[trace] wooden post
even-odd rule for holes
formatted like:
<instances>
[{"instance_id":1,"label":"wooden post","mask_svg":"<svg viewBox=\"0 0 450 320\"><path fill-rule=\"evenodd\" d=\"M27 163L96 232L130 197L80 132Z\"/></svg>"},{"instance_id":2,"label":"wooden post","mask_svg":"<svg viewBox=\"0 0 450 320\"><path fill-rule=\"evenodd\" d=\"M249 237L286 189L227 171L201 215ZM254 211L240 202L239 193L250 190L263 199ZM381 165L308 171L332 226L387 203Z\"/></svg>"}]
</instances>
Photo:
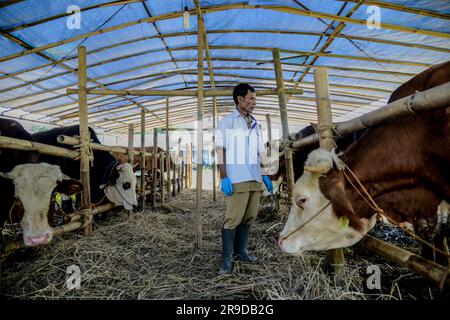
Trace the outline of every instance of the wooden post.
<instances>
[{"instance_id":1,"label":"wooden post","mask_svg":"<svg viewBox=\"0 0 450 320\"><path fill-rule=\"evenodd\" d=\"M323 67L317 67L314 73L314 77L316 96L316 102L318 115L319 133L319 139L320 147L327 150L331 150L334 146L332 127L332 117L329 90L327 69ZM328 251L327 254L332 271L335 275L337 281L342 281L345 274L345 261L342 249L334 249Z\"/></svg>"},{"instance_id":2,"label":"wooden post","mask_svg":"<svg viewBox=\"0 0 450 320\"><path fill-rule=\"evenodd\" d=\"M170 175L171 169L170 145L169 136L169 98L166 98L166 155L167 175L167 179L168 179L167 183L167 187L168 201L170 201L171 193L171 179Z\"/></svg>"},{"instance_id":3,"label":"wooden post","mask_svg":"<svg viewBox=\"0 0 450 320\"><path fill-rule=\"evenodd\" d=\"M128 154L127 152L128 158L128 164L129 162L132 166L133 165L134 159L133 149L134 145L134 126L133 124L129 124L128 129Z\"/></svg>"},{"instance_id":4,"label":"wooden post","mask_svg":"<svg viewBox=\"0 0 450 320\"><path fill-rule=\"evenodd\" d=\"M289 127L288 122L287 107L286 96L283 78L280 57L280 52L278 48L272 50L273 56L275 71L278 95L280 108L280 114L282 127L282 131L283 141L287 141L289 138ZM294 180L294 176L292 160L292 151L289 149L285 149L286 173L287 184L288 188L289 194L292 194L293 189L295 181Z\"/></svg>"},{"instance_id":5,"label":"wooden post","mask_svg":"<svg viewBox=\"0 0 450 320\"><path fill-rule=\"evenodd\" d=\"M216 151L215 153L216 145L215 141L216 135L216 122L217 108L217 104L216 97L213 97L213 125L212 146L213 150L212 155L212 161L213 187L213 201L215 202L217 198L216 181Z\"/></svg>"},{"instance_id":6,"label":"wooden post","mask_svg":"<svg viewBox=\"0 0 450 320\"><path fill-rule=\"evenodd\" d=\"M177 166L174 160L172 170L173 173L172 176L172 196L175 197L176 193L176 176Z\"/></svg>"},{"instance_id":7,"label":"wooden post","mask_svg":"<svg viewBox=\"0 0 450 320\"><path fill-rule=\"evenodd\" d=\"M271 156L272 138L271 122L271 118L270 114L266 114L267 131L268 135L268 154L269 158Z\"/></svg>"},{"instance_id":8,"label":"wooden post","mask_svg":"<svg viewBox=\"0 0 450 320\"><path fill-rule=\"evenodd\" d=\"M182 165L181 152L181 138L179 138L178 141L177 153L177 157L180 161L181 162L177 164L177 178L176 182L177 186L177 193L180 193L181 189L181 169Z\"/></svg>"},{"instance_id":9,"label":"wooden post","mask_svg":"<svg viewBox=\"0 0 450 320\"><path fill-rule=\"evenodd\" d=\"M186 143L185 146L185 156L186 168L185 172L186 178L185 176L186 182L186 188L189 188L190 186L189 179L190 165L189 158L190 148L188 143Z\"/></svg>"},{"instance_id":10,"label":"wooden post","mask_svg":"<svg viewBox=\"0 0 450 320\"><path fill-rule=\"evenodd\" d=\"M195 217L196 233L196 245L197 249L202 249L202 214L201 210L202 190L202 176L203 146L203 101L204 97L203 86L203 60L204 28L202 15L199 5L196 8L197 13L198 33L198 84L198 96L197 101L198 105L197 114L197 165L196 188L196 209L197 213Z\"/></svg>"},{"instance_id":11,"label":"wooden post","mask_svg":"<svg viewBox=\"0 0 450 320\"><path fill-rule=\"evenodd\" d=\"M80 46L78 49L78 83L79 105L79 112L80 124L79 128L80 132L80 179L84 188L81 194L81 210L83 214L85 226L83 232L84 236L88 236L92 234L92 214L90 194L90 165L89 150L90 138L88 124L87 97L87 70L86 51L86 47Z\"/></svg>"},{"instance_id":12,"label":"wooden post","mask_svg":"<svg viewBox=\"0 0 450 320\"><path fill-rule=\"evenodd\" d=\"M193 143L190 143L190 174L189 172L190 176L190 187L192 187L193 179Z\"/></svg>"},{"instance_id":13,"label":"wooden post","mask_svg":"<svg viewBox=\"0 0 450 320\"><path fill-rule=\"evenodd\" d=\"M141 113L141 141L140 152L141 150L140 159L141 174L140 181L140 194L141 192L140 201L140 205L142 213L144 211L145 203L145 198L144 194L145 188L145 175L146 169L145 171L146 166L145 161L145 108L142 108Z\"/></svg>"},{"instance_id":14,"label":"wooden post","mask_svg":"<svg viewBox=\"0 0 450 320\"><path fill-rule=\"evenodd\" d=\"M164 167L165 159L164 152L161 152L160 155L160 164L161 172L160 179L161 197L161 203L163 204L165 203L164 194Z\"/></svg>"},{"instance_id":15,"label":"wooden post","mask_svg":"<svg viewBox=\"0 0 450 320\"><path fill-rule=\"evenodd\" d=\"M157 128L153 128L153 142L152 163L152 207L156 207L156 194L157 194L156 190L157 170L157 160L158 162L157 155L157 150L158 146L157 137Z\"/></svg>"}]
</instances>

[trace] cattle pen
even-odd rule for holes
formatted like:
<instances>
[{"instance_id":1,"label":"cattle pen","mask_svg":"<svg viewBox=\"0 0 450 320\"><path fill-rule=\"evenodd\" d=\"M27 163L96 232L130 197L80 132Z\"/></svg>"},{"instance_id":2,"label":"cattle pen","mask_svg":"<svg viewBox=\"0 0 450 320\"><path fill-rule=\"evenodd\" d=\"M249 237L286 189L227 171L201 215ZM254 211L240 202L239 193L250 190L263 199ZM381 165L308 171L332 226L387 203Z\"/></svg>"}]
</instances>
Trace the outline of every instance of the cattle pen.
<instances>
[{"instance_id":1,"label":"cattle pen","mask_svg":"<svg viewBox=\"0 0 450 320\"><path fill-rule=\"evenodd\" d=\"M311 1L189 1L120 1L100 0L88 5L86 1L55 2L51 1L7 1L0 3L0 26L3 45L0 49L0 117L43 126L46 130L79 124L79 134L74 136L58 135L57 146L0 134L0 150L30 151L61 158L79 161L82 189L76 209L51 229L54 239L44 246L26 248L13 214L22 200L15 196L13 207L5 208L0 197L2 239L0 266L0 288L2 296L14 299L327 299L449 299L450 275L449 233L444 240L444 249L430 246L447 257L448 265L423 258L420 253L421 238L399 221L376 227L354 246L291 256L280 250L279 236L296 201L295 154L307 146L318 143L322 149L333 150L336 138L390 123L405 117L422 117L436 110L450 110L450 79L444 78L434 86L414 90L397 100L387 101L393 91L425 70L450 60L450 4L437 1ZM220 191L220 178L216 169L215 149L217 121L233 110L233 86L245 81L255 87L258 100L254 114L273 157L284 156L284 189L275 195L276 200L263 199L250 246L260 260L255 264L235 262L232 275L218 275L221 255L220 230L227 199ZM135 194L138 198L139 210L124 210L117 202L92 202L92 170L105 170L94 166L94 152L113 153L117 160L116 166L125 162L140 168ZM120 136L128 140L127 146L93 142L89 127L111 136ZM316 133L296 140L296 131L312 123ZM73 268L81 272L81 283L71 287L68 276ZM442 228L450 229L448 205L442 213ZM211 170L205 165L204 150L212 151ZM442 132L442 146L450 139L448 125ZM212 178L212 190L205 190L205 173ZM381 273L381 280L373 281L372 270ZM211 135L206 149L205 142L206 133ZM279 141L280 149L274 150L275 140ZM154 139L151 148L148 143L150 135ZM55 206L51 199L49 215ZM449 178L448 168L441 173Z\"/></svg>"}]
</instances>

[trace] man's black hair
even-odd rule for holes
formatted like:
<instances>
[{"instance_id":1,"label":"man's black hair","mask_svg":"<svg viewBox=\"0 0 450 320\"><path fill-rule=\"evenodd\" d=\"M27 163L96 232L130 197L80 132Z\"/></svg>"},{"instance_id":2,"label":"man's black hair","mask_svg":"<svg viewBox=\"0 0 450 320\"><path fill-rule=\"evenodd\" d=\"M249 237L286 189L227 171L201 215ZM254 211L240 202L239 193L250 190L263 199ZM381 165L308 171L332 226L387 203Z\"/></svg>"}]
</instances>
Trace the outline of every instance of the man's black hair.
<instances>
[{"instance_id":1,"label":"man's black hair","mask_svg":"<svg viewBox=\"0 0 450 320\"><path fill-rule=\"evenodd\" d=\"M247 95L248 91L255 92L255 89L250 85L246 83L241 83L234 87L233 92L233 99L235 103L235 105L238 105L238 96L244 97Z\"/></svg>"}]
</instances>

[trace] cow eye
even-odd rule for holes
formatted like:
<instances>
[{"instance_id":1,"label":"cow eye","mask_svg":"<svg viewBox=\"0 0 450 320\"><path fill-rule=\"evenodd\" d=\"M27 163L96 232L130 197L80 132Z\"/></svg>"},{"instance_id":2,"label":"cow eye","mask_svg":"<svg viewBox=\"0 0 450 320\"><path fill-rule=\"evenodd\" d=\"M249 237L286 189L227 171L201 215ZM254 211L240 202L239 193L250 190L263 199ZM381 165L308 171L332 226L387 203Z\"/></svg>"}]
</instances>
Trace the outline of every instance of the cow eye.
<instances>
[{"instance_id":1,"label":"cow eye","mask_svg":"<svg viewBox=\"0 0 450 320\"><path fill-rule=\"evenodd\" d=\"M122 185L124 190L126 190L130 189L131 185L130 182L124 182L126 183L122 183L124 184Z\"/></svg>"}]
</instances>

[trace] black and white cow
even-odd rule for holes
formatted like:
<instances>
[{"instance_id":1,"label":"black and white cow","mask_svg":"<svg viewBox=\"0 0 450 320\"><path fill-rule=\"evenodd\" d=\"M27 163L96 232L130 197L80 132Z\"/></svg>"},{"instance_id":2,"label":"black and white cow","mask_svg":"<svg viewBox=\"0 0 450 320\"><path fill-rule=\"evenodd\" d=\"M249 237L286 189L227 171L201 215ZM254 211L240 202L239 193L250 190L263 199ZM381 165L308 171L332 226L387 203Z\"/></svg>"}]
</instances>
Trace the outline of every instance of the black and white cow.
<instances>
[{"instance_id":1,"label":"black and white cow","mask_svg":"<svg viewBox=\"0 0 450 320\"><path fill-rule=\"evenodd\" d=\"M100 204L105 197L110 201L119 205L123 205L125 209L129 210L136 209L138 204L136 196L136 178L132 166L128 163L119 163L109 152L94 150L92 155L94 156L93 165L90 169L91 199L92 203ZM71 147L58 143L56 138L60 135L73 136L79 135L79 125L56 128L47 131L33 134L33 138L38 142L67 148ZM42 155L41 159L46 162L59 165L63 173L75 178L79 179L80 175L80 162L74 160L52 156ZM96 143L100 142L94 130L89 128L91 140Z\"/></svg>"}]
</instances>

